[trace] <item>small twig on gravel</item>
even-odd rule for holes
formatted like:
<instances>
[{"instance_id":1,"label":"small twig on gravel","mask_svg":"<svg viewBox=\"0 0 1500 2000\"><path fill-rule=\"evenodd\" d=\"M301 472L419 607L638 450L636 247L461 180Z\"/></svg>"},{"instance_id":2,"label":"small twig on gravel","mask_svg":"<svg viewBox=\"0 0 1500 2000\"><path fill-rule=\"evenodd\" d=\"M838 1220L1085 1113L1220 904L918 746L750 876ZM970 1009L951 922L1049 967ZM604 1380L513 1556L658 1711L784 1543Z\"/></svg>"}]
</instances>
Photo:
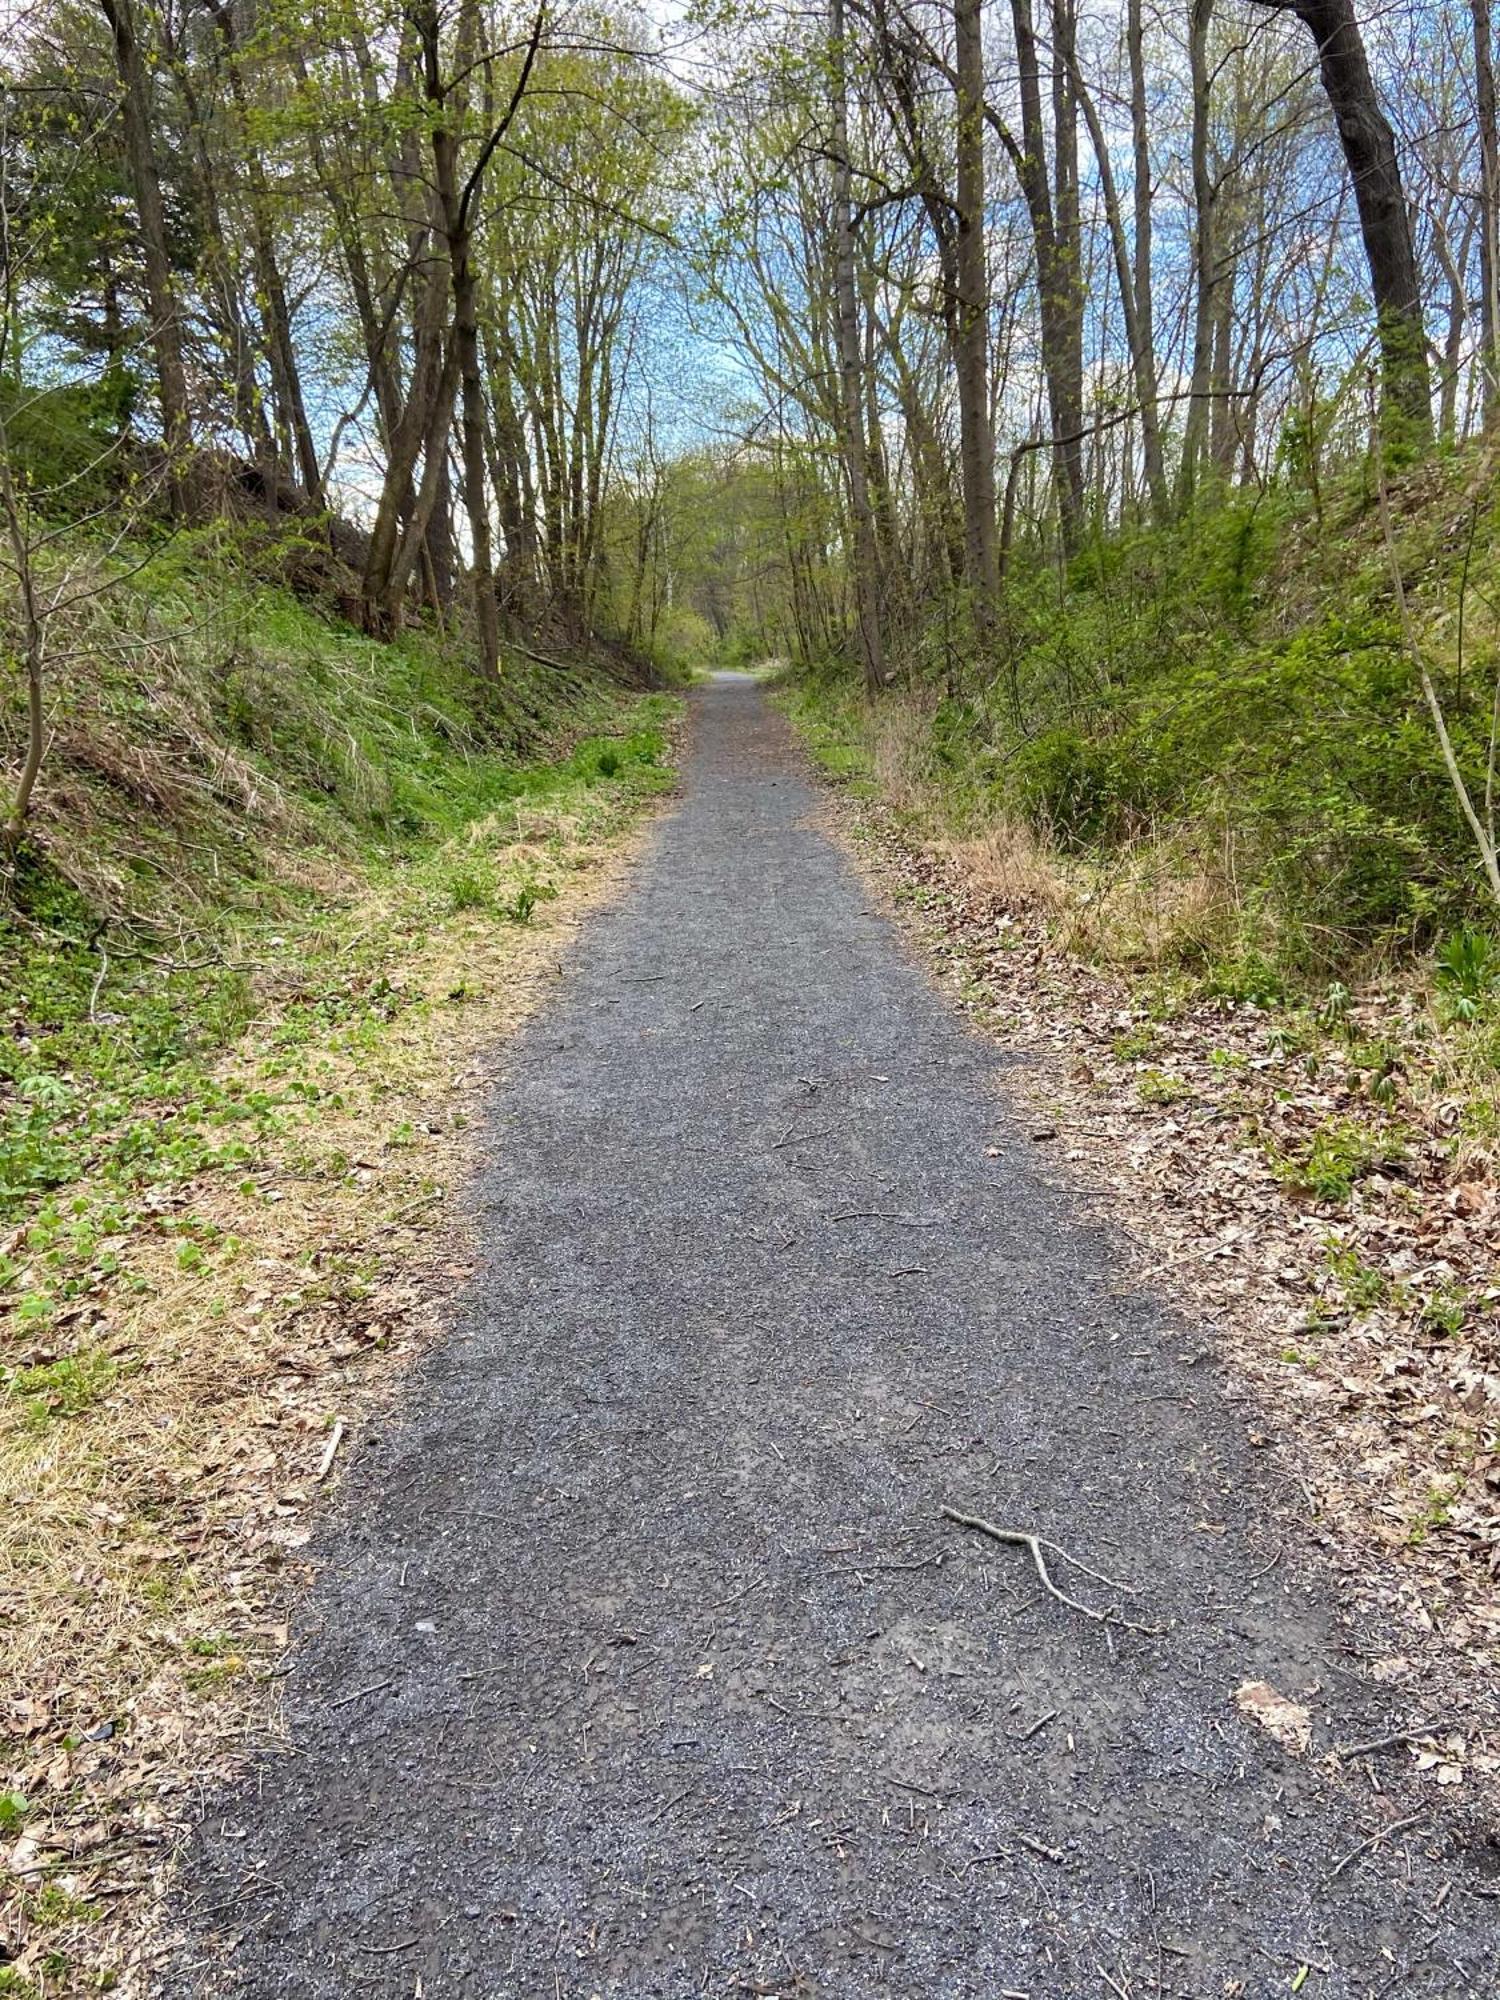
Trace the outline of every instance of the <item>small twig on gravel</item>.
<instances>
[{"instance_id":1,"label":"small twig on gravel","mask_svg":"<svg viewBox=\"0 0 1500 2000\"><path fill-rule=\"evenodd\" d=\"M1020 1844L1039 1857L1055 1865L1061 1865L1065 1859L1062 1851L1048 1846L1039 1839L1025 1832L1017 1832L1015 1836Z\"/></svg>"},{"instance_id":2,"label":"small twig on gravel","mask_svg":"<svg viewBox=\"0 0 1500 2000\"><path fill-rule=\"evenodd\" d=\"M1339 1759L1347 1761L1383 1750L1405 1746L1436 1734L1443 1726L1440 1722L1429 1723L1417 1723L1382 1737L1349 1745L1336 1745L1334 1753Z\"/></svg>"},{"instance_id":3,"label":"small twig on gravel","mask_svg":"<svg viewBox=\"0 0 1500 2000\"><path fill-rule=\"evenodd\" d=\"M329 1709L339 1709L362 1699L373 1696L390 1688L394 1683L392 1678L387 1678L381 1682L355 1690L328 1703Z\"/></svg>"},{"instance_id":4,"label":"small twig on gravel","mask_svg":"<svg viewBox=\"0 0 1500 2000\"><path fill-rule=\"evenodd\" d=\"M765 1579L761 1577L752 1581L728 1598L708 1606L707 1610L714 1611L729 1608L756 1590L764 1587Z\"/></svg>"},{"instance_id":5,"label":"small twig on gravel","mask_svg":"<svg viewBox=\"0 0 1500 2000\"><path fill-rule=\"evenodd\" d=\"M1040 1537L1025 1531L1000 1527L984 1518L966 1515L944 1503L940 1510L943 1516L959 1525L979 1531L1004 1544L1023 1547L1029 1551L1043 1588L1057 1601L1092 1620L1107 1625L1119 1625L1127 1630L1151 1636L1159 1636L1162 1628L1145 1626L1122 1618L1114 1606L1102 1611L1086 1605L1058 1587L1049 1574ZM1057 1544L1048 1542L1047 1546L1076 1568L1113 1588L1130 1591L1132 1587L1106 1577L1075 1558Z\"/></svg>"},{"instance_id":6,"label":"small twig on gravel","mask_svg":"<svg viewBox=\"0 0 1500 2000\"><path fill-rule=\"evenodd\" d=\"M315 1473L313 1484L320 1484L327 1476L332 1466L345 1432L345 1420L339 1417L335 1422Z\"/></svg>"},{"instance_id":7,"label":"small twig on gravel","mask_svg":"<svg viewBox=\"0 0 1500 2000\"><path fill-rule=\"evenodd\" d=\"M1363 1854L1380 1843L1427 1820L1429 1813L1424 1809L1377 1831L1360 1842L1336 1863L1326 1879L1331 1881L1337 1878L1349 1865Z\"/></svg>"},{"instance_id":8,"label":"small twig on gravel","mask_svg":"<svg viewBox=\"0 0 1500 2000\"><path fill-rule=\"evenodd\" d=\"M946 1559L943 1553L939 1552L920 1559L907 1562L881 1562L870 1564L856 1565L852 1573L863 1576L886 1572L895 1573L919 1571L929 1567L941 1567Z\"/></svg>"},{"instance_id":9,"label":"small twig on gravel","mask_svg":"<svg viewBox=\"0 0 1500 2000\"><path fill-rule=\"evenodd\" d=\"M793 1127L789 1127L784 1135L773 1144L772 1150L779 1150L789 1146L809 1143L822 1137L829 1136L831 1128L823 1128L807 1133L795 1134Z\"/></svg>"},{"instance_id":10,"label":"small twig on gravel","mask_svg":"<svg viewBox=\"0 0 1500 2000\"><path fill-rule=\"evenodd\" d=\"M1044 1714L1022 1732L1012 1732L1013 1740L1023 1743L1029 1742L1057 1717L1058 1711L1054 1709Z\"/></svg>"},{"instance_id":11,"label":"small twig on gravel","mask_svg":"<svg viewBox=\"0 0 1500 2000\"><path fill-rule=\"evenodd\" d=\"M418 1937L414 1936L385 1945L371 1945L356 1941L356 1949L371 1955L384 1956L401 1953L415 1948L420 1941Z\"/></svg>"},{"instance_id":12,"label":"small twig on gravel","mask_svg":"<svg viewBox=\"0 0 1500 2000\"><path fill-rule=\"evenodd\" d=\"M915 1227L939 1227L940 1218L923 1218L892 1211L846 1211L830 1215L825 1218L830 1224L856 1219L875 1219Z\"/></svg>"},{"instance_id":13,"label":"small twig on gravel","mask_svg":"<svg viewBox=\"0 0 1500 2000\"><path fill-rule=\"evenodd\" d=\"M1248 1581L1252 1584L1260 1580L1278 1565L1285 1553L1285 1544L1281 1544L1270 1560L1261 1568L1252 1573Z\"/></svg>"}]
</instances>

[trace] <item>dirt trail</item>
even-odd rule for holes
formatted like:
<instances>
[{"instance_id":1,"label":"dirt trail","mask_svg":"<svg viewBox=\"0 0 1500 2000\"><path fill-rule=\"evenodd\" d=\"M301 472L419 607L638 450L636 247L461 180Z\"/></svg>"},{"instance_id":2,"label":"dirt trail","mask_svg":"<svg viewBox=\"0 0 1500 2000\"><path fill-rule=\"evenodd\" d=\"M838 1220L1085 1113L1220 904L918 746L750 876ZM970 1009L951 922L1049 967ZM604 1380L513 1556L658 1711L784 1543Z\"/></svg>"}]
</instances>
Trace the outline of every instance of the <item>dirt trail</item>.
<instances>
[{"instance_id":1,"label":"dirt trail","mask_svg":"<svg viewBox=\"0 0 1500 2000\"><path fill-rule=\"evenodd\" d=\"M1399 1756L1336 1771L1320 1753L1392 1728L1391 1699L1318 1605L1330 1593L1292 1567L1244 1408L1187 1326L1113 1277L1108 1240L1035 1175L1027 1133L1008 1129L993 1087L994 1053L958 1026L816 824L817 800L755 685L725 677L700 696L686 789L621 906L591 923L551 1010L520 1040L491 1116L490 1164L476 1194L485 1267L450 1337L415 1382L402 1422L353 1456L287 1690L291 1746L209 1810L187 1865L174 1993L342 1996L1000 1996L1494 1996L1495 1850L1465 1849L1434 1792L1408 1790ZM1092 1621L1046 1596L1028 1557L942 1519L942 1504L1047 1535L1138 1597L1054 1561L1059 1586L1158 1634ZM1285 1749L1232 1699L1247 1681L1267 1681L1312 1711L1311 1754Z\"/></svg>"}]
</instances>

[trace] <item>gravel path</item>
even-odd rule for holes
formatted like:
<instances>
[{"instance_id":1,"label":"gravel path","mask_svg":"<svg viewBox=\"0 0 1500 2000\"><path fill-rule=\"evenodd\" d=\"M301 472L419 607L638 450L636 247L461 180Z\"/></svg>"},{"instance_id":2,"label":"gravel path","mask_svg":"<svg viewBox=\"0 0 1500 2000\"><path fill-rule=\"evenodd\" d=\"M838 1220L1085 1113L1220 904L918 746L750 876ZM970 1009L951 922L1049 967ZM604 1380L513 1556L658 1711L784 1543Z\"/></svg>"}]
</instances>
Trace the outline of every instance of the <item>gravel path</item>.
<instances>
[{"instance_id":1,"label":"gravel path","mask_svg":"<svg viewBox=\"0 0 1500 2000\"><path fill-rule=\"evenodd\" d=\"M1113 1276L1108 1240L1039 1176L1046 1150L1008 1124L994 1090L995 1052L959 1027L817 824L817 799L756 686L725 676L700 696L686 788L622 905L592 921L551 1010L513 1048L478 1200L486 1265L450 1338L416 1379L400 1423L355 1455L301 1627L287 1702L293 1748L210 1808L188 1862L175 1993L322 1996L862 1995L963 1997L1485 1995L1496 1995L1494 1881L1450 1833L1435 1791L1405 1791L1400 1753L1336 1773L1318 1753L1403 1720L1319 1607L1318 1579L1294 1573L1252 1426L1185 1325ZM942 1503L1047 1535L1137 1596L1054 1561L1059 1586L1158 1634L1093 1621L1046 1596L1029 1558L941 1518ZM1293 1755L1234 1707L1235 1688L1260 1679L1309 1704L1314 1754ZM1425 1810L1427 1816L1332 1871L1366 1837Z\"/></svg>"}]
</instances>

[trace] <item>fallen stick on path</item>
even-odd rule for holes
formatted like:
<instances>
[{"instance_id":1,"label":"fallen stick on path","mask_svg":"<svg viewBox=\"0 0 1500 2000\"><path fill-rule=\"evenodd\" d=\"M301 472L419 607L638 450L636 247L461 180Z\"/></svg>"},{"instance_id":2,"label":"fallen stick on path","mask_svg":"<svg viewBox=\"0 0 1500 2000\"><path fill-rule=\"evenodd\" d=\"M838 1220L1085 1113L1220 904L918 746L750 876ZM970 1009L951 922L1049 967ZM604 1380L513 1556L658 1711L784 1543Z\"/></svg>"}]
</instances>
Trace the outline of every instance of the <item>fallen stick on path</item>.
<instances>
[{"instance_id":1,"label":"fallen stick on path","mask_svg":"<svg viewBox=\"0 0 1500 2000\"><path fill-rule=\"evenodd\" d=\"M1428 1723L1415 1723L1403 1729L1382 1737L1352 1744L1335 1746L1335 1754L1340 1760L1347 1761L1380 1751L1414 1744L1439 1732L1445 1726L1438 1722Z\"/></svg>"},{"instance_id":2,"label":"fallen stick on path","mask_svg":"<svg viewBox=\"0 0 1500 2000\"><path fill-rule=\"evenodd\" d=\"M940 1510L943 1516L957 1524L983 1533L1004 1544L1023 1547L1029 1551L1043 1588L1057 1601L1093 1621L1150 1636L1159 1636L1162 1628L1145 1626L1122 1618L1114 1606L1103 1611L1089 1606L1062 1590L1053 1580L1046 1563L1041 1537L1026 1531L1001 1527L983 1518L964 1514L944 1503ZM1077 1559L1054 1542L1045 1544L1066 1562L1113 1588L1133 1594L1133 1587L1102 1575Z\"/></svg>"},{"instance_id":3,"label":"fallen stick on path","mask_svg":"<svg viewBox=\"0 0 1500 2000\"><path fill-rule=\"evenodd\" d=\"M1430 1817L1429 1811L1424 1809L1378 1830L1360 1842L1337 1862L1326 1879L1330 1882L1338 1877L1359 1857L1377 1845L1419 1825Z\"/></svg>"},{"instance_id":4,"label":"fallen stick on path","mask_svg":"<svg viewBox=\"0 0 1500 2000\"><path fill-rule=\"evenodd\" d=\"M314 1484L320 1484L327 1476L333 1464L345 1431L345 1423L343 1418L338 1418L335 1422L314 1476Z\"/></svg>"}]
</instances>

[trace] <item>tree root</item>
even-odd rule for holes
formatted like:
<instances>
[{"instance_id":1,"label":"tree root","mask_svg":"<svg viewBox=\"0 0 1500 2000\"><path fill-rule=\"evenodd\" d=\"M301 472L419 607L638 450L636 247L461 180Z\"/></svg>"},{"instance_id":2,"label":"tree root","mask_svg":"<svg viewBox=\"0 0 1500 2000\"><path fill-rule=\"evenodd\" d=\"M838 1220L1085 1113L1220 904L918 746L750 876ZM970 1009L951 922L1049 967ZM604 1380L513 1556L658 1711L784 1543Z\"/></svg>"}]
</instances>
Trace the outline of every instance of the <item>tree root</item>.
<instances>
[{"instance_id":1,"label":"tree root","mask_svg":"<svg viewBox=\"0 0 1500 2000\"><path fill-rule=\"evenodd\" d=\"M1137 1623L1123 1618L1115 1606L1102 1610L1087 1605L1060 1588L1051 1577L1043 1551L1045 1547L1075 1568L1114 1589L1134 1596L1134 1587L1103 1575L1073 1556L1059 1545L1026 1531L998 1526L985 1518L963 1514L946 1503L939 1508L944 1517L957 1524L980 1532L1003 1544L1023 1547L1030 1552L1039 1580L1049 1595L1068 1608L1091 1620L1148 1636L1160 1636L1164 1628Z\"/></svg>"}]
</instances>

